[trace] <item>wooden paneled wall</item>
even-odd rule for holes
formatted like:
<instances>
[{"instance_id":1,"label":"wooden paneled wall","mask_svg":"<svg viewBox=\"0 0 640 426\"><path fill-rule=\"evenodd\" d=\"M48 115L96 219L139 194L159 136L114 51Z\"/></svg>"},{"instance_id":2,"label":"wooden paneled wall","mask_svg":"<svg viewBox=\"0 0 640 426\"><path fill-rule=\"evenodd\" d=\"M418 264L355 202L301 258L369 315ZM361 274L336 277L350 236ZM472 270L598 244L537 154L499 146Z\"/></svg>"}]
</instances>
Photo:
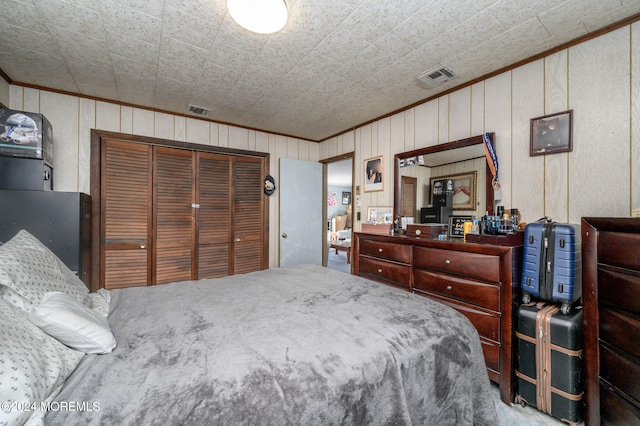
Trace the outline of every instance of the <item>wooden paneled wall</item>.
<instances>
[{"instance_id":1,"label":"wooden paneled wall","mask_svg":"<svg viewBox=\"0 0 640 426\"><path fill-rule=\"evenodd\" d=\"M54 137L54 190L90 192L90 129L96 129L197 143L270 153L270 172L279 187L279 158L285 158L312 161L319 161L319 144L288 137L231 126L125 106L18 86L9 85L10 96L7 102L9 108L44 114L52 124ZM279 192L277 191L270 197L270 249L269 262L271 268L279 265Z\"/></svg>"},{"instance_id":2,"label":"wooden paneled wall","mask_svg":"<svg viewBox=\"0 0 640 426\"><path fill-rule=\"evenodd\" d=\"M0 104L4 104L4 105L8 106L10 102L10 85L2 78L0 78Z\"/></svg>"},{"instance_id":3,"label":"wooden paneled wall","mask_svg":"<svg viewBox=\"0 0 640 426\"><path fill-rule=\"evenodd\" d=\"M519 208L525 221L532 222L545 215L561 222L579 223L581 216L629 216L634 208L640 208L640 42L640 22L630 25L397 114L377 121L321 143L320 158L328 158L355 150L356 185L363 186L363 160L378 155L384 155L386 177L383 192L362 193L360 210L365 218L368 206L387 206L393 204L393 156L397 153L495 131L503 199L496 204ZM569 109L574 109L574 152L534 157L529 156L529 119ZM356 230L360 229L361 222L356 222Z\"/></svg>"}]
</instances>

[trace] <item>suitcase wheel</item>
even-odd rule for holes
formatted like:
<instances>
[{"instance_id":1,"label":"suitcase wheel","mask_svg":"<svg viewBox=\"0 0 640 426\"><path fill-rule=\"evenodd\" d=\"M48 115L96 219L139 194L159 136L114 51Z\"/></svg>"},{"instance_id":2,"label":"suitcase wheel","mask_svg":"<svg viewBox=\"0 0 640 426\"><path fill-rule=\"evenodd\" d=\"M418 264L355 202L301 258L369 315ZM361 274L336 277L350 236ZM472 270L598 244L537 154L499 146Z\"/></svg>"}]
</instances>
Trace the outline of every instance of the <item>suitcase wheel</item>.
<instances>
[{"instance_id":1,"label":"suitcase wheel","mask_svg":"<svg viewBox=\"0 0 640 426\"><path fill-rule=\"evenodd\" d=\"M561 309L560 309L562 314L566 315L570 313L571 311L571 305L569 304L562 304Z\"/></svg>"},{"instance_id":2,"label":"suitcase wheel","mask_svg":"<svg viewBox=\"0 0 640 426\"><path fill-rule=\"evenodd\" d=\"M528 304L531 300L531 296L527 293L523 293L522 298L522 300L524 304Z\"/></svg>"}]
</instances>

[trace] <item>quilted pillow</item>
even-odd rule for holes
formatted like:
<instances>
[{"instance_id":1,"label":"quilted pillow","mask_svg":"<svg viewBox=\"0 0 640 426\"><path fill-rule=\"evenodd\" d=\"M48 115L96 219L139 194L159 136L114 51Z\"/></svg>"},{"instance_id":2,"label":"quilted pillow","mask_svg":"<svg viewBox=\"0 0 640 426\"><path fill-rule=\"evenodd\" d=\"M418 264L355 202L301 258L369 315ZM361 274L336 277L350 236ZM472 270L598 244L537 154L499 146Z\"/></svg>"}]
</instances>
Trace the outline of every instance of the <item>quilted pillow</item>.
<instances>
[{"instance_id":1,"label":"quilted pillow","mask_svg":"<svg viewBox=\"0 0 640 426\"><path fill-rule=\"evenodd\" d=\"M102 354L111 352L117 345L107 319L64 293L56 292L47 293L40 304L32 308L29 314L31 321L47 334L55 338L67 346L86 353L93 353Z\"/></svg>"},{"instance_id":2,"label":"quilted pillow","mask_svg":"<svg viewBox=\"0 0 640 426\"><path fill-rule=\"evenodd\" d=\"M87 296L89 292L86 286L45 246L33 236L23 229L8 242L0 246L0 297L24 310L28 311L34 306L40 303L46 293L56 291L65 293L82 303L86 305L90 302ZM16 295L22 296L18 301Z\"/></svg>"},{"instance_id":3,"label":"quilted pillow","mask_svg":"<svg viewBox=\"0 0 640 426\"><path fill-rule=\"evenodd\" d=\"M36 403L38 407L41 402L49 402L57 396L64 382L77 366L85 353L71 349L46 334L29 321L28 314L3 300L0 301L0 403ZM43 412L14 409L7 411L4 404L0 409L0 423L15 424L22 424L29 420L33 421L44 416Z\"/></svg>"}]
</instances>

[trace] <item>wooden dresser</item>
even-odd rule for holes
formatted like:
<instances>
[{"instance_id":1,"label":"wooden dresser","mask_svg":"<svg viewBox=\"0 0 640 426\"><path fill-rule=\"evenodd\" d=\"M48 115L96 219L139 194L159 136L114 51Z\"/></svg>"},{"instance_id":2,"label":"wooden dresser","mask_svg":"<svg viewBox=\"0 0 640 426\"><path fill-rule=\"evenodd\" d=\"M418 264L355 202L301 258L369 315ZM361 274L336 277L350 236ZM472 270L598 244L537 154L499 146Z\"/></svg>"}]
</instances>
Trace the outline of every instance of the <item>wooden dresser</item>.
<instances>
[{"instance_id":1,"label":"wooden dresser","mask_svg":"<svg viewBox=\"0 0 640 426\"><path fill-rule=\"evenodd\" d=\"M586 421L588 425L610 424L614 425L640 425L640 218L583 218L582 223L583 267L583 305L585 356Z\"/></svg>"},{"instance_id":2,"label":"wooden dresser","mask_svg":"<svg viewBox=\"0 0 640 426\"><path fill-rule=\"evenodd\" d=\"M512 345L514 312L519 299L518 293L522 247L518 246L511 247L404 237L356 233L352 242L353 273L383 283L435 299L459 311L473 323L479 333L490 379L500 385L501 400L510 404L514 399L513 363L514 358Z\"/></svg>"}]
</instances>

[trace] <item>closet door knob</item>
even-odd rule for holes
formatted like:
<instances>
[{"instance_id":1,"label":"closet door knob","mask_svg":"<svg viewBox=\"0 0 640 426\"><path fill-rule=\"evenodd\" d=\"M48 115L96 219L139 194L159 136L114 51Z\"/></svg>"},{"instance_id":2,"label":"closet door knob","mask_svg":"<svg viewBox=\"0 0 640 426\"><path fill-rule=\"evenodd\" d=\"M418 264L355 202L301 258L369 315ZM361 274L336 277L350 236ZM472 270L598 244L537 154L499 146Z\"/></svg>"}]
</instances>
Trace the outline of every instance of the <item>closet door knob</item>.
<instances>
[{"instance_id":1,"label":"closet door knob","mask_svg":"<svg viewBox=\"0 0 640 426\"><path fill-rule=\"evenodd\" d=\"M140 249L145 249L146 247L146 245L144 244L140 244Z\"/></svg>"},{"instance_id":2,"label":"closet door knob","mask_svg":"<svg viewBox=\"0 0 640 426\"><path fill-rule=\"evenodd\" d=\"M235 238L235 242L239 242L242 240L239 238Z\"/></svg>"}]
</instances>

